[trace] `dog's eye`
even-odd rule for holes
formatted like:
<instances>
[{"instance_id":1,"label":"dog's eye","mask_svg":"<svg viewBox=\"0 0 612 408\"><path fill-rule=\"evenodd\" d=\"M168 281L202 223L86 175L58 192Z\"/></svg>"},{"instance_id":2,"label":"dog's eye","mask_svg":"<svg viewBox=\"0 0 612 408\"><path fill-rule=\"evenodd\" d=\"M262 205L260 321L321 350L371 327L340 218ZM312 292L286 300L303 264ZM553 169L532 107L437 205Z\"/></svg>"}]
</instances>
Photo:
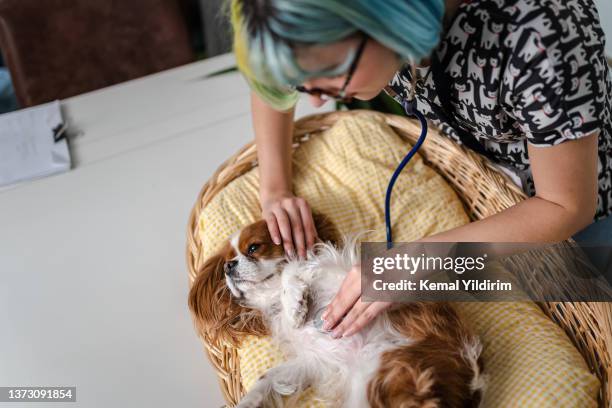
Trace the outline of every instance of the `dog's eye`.
<instances>
[{"instance_id":1,"label":"dog's eye","mask_svg":"<svg viewBox=\"0 0 612 408\"><path fill-rule=\"evenodd\" d=\"M261 246L258 244L251 244L248 249L247 251L247 255L251 255Z\"/></svg>"}]
</instances>

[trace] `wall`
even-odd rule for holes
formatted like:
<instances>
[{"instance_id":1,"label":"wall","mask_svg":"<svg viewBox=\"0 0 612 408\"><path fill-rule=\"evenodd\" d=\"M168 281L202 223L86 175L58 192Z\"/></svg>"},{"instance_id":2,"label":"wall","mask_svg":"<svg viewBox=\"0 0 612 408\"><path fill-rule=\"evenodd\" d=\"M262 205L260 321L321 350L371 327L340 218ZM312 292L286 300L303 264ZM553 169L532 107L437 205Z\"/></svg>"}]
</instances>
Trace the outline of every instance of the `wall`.
<instances>
[{"instance_id":1,"label":"wall","mask_svg":"<svg viewBox=\"0 0 612 408\"><path fill-rule=\"evenodd\" d=\"M612 56L612 1L608 0L595 0L600 14L600 19L606 33L606 48L608 55Z\"/></svg>"}]
</instances>

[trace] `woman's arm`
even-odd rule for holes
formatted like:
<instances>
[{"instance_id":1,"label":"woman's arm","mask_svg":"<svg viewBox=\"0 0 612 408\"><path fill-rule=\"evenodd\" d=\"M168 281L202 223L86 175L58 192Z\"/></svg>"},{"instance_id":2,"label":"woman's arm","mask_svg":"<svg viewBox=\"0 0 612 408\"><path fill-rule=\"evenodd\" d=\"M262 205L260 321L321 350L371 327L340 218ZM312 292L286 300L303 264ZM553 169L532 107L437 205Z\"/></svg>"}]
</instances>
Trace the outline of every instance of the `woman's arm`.
<instances>
[{"instance_id":1,"label":"woman's arm","mask_svg":"<svg viewBox=\"0 0 612 408\"><path fill-rule=\"evenodd\" d=\"M555 242L567 239L591 223L596 212L598 187L597 166L598 157L597 153L598 133L580 139L567 141L551 147L538 147L528 144L528 151L532 173L536 190L536 195L493 216L419 240L425 242Z\"/></svg>"},{"instance_id":2,"label":"woman's arm","mask_svg":"<svg viewBox=\"0 0 612 408\"><path fill-rule=\"evenodd\" d=\"M528 150L536 191L536 195L497 214L475 222L415 241L416 242L558 242L568 238L592 222L596 209L598 187L597 168L597 155L598 133L576 140L567 141L551 147L536 147L529 145ZM361 274L360 265L356 265L349 271L340 289L322 316L325 320L324 329L333 329L332 337L349 336L360 330L382 311L391 306L391 302L362 302L361 297ZM494 255L511 255L491 245L492 252L500 251Z\"/></svg>"},{"instance_id":3,"label":"woman's arm","mask_svg":"<svg viewBox=\"0 0 612 408\"><path fill-rule=\"evenodd\" d=\"M291 163L291 138L293 133L294 109L284 112L277 111L267 105L255 92L251 91L251 103L252 121L255 134L255 140L259 165L260 183L260 196L291 191L292 168Z\"/></svg>"},{"instance_id":4,"label":"woman's arm","mask_svg":"<svg viewBox=\"0 0 612 408\"><path fill-rule=\"evenodd\" d=\"M266 221L273 241L278 244L283 243L286 253L292 258L296 253L305 259L306 249L313 246L316 235L316 231L309 206L303 198L295 197L292 191L292 167L291 163L292 151L291 147L292 143L294 116L294 109L284 112L280 112L267 105L255 92L251 91L251 102L252 120L257 148L260 180L260 200L262 208L262 216Z\"/></svg>"}]
</instances>

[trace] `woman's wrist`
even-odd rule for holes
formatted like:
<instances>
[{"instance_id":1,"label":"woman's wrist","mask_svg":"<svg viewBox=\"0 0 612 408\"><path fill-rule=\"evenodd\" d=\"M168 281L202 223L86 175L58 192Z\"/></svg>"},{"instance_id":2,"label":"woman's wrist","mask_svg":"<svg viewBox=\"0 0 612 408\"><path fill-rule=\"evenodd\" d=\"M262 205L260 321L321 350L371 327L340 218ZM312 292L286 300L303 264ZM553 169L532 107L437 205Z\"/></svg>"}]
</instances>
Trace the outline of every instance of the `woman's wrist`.
<instances>
[{"instance_id":1,"label":"woman's wrist","mask_svg":"<svg viewBox=\"0 0 612 408\"><path fill-rule=\"evenodd\" d=\"M282 187L277 187L275 188L266 188L260 190L260 201L263 203L267 201L285 197L293 196L294 195L291 189Z\"/></svg>"}]
</instances>

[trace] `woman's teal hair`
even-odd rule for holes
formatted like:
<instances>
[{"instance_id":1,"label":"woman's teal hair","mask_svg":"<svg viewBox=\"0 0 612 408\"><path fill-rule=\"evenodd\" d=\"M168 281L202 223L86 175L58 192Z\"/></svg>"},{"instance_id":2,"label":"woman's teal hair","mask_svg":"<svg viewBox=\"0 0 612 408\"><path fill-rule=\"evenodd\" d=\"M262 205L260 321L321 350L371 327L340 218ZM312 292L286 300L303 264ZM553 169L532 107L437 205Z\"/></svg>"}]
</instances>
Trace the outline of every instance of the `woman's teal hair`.
<instances>
[{"instance_id":1,"label":"woman's teal hair","mask_svg":"<svg viewBox=\"0 0 612 408\"><path fill-rule=\"evenodd\" d=\"M359 31L364 32L393 51L404 60L418 61L428 56L438 43L441 32L445 6L444 0L231 0L231 14L234 31L234 48L239 68L254 91L276 109L285 110L293 106L297 98L296 93L289 90L289 86L301 84L312 77L330 77L344 74L348 69L355 50L351 51L344 62L334 69L315 72L303 70L296 62L292 47L296 45L326 44L341 40Z\"/></svg>"}]
</instances>

